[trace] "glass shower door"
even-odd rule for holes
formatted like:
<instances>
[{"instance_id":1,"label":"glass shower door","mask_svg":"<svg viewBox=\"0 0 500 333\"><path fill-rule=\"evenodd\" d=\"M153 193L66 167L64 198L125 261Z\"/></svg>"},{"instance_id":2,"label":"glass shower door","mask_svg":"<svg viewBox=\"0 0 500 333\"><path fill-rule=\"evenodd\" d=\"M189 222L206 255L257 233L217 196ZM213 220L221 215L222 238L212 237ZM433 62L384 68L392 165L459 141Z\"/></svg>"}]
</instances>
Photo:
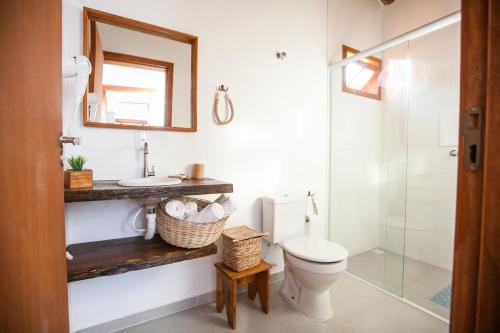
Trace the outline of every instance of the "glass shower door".
<instances>
[{"instance_id":1,"label":"glass shower door","mask_svg":"<svg viewBox=\"0 0 500 333\"><path fill-rule=\"evenodd\" d=\"M330 166L330 239L344 246L349 252L347 272L405 299L444 318L448 318L451 299L451 282L456 198L459 101L460 23L456 23L418 38L398 45L375 55L382 62L381 71L377 81L381 88L380 100L344 91L343 86L349 78L343 77L343 71L350 73L358 83L363 81L362 66L338 68L330 72Z\"/></svg>"},{"instance_id":2,"label":"glass shower door","mask_svg":"<svg viewBox=\"0 0 500 333\"><path fill-rule=\"evenodd\" d=\"M408 151L405 247L405 263L403 297L443 317L448 318L451 299L451 278L453 251L457 180L457 160L456 155L458 146L460 43L460 24L458 23L411 41L409 45L409 57L411 61L411 83L409 92Z\"/></svg>"},{"instance_id":3,"label":"glass shower door","mask_svg":"<svg viewBox=\"0 0 500 333\"><path fill-rule=\"evenodd\" d=\"M404 43L374 56L382 61L381 73L377 79L382 91L380 100L343 92L343 68L334 69L330 74L330 88L331 152L330 239L344 246L350 252L347 271L377 286L385 289L399 296L403 294L404 242L406 183L408 91L408 44ZM354 70L345 68L345 72Z\"/></svg>"},{"instance_id":4,"label":"glass shower door","mask_svg":"<svg viewBox=\"0 0 500 333\"><path fill-rule=\"evenodd\" d=\"M385 64L381 80L384 93L383 94L381 113L382 121L381 146L381 174L383 175L381 185L381 203L382 211L380 217L380 242L384 260L384 278L382 287L386 290L399 296L403 295L403 283L405 246L407 170L408 164L407 158L408 150L408 91L410 83L411 62L408 58L408 43L404 43L384 51L384 60Z\"/></svg>"}]
</instances>

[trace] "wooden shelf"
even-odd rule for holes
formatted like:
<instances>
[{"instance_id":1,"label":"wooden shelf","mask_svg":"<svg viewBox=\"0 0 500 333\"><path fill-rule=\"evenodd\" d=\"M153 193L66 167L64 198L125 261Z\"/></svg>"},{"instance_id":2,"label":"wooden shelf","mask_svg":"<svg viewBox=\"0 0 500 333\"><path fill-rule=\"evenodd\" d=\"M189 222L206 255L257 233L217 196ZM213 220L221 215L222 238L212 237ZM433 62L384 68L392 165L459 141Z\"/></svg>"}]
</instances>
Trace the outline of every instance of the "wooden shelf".
<instances>
[{"instance_id":1,"label":"wooden shelf","mask_svg":"<svg viewBox=\"0 0 500 333\"><path fill-rule=\"evenodd\" d=\"M65 202L78 202L108 200L130 199L163 197L167 197L189 195L215 194L218 193L229 193L233 192L233 184L207 178L204 180L185 180L180 184L167 186L145 187L127 187L119 186L116 180L93 181L93 188L83 189L65 189Z\"/></svg>"},{"instance_id":2,"label":"wooden shelf","mask_svg":"<svg viewBox=\"0 0 500 333\"><path fill-rule=\"evenodd\" d=\"M199 249L189 249L179 248L171 245L162 240L158 234L151 240L146 240L142 237L132 237L85 243L75 244L68 246L67 249L73 256L73 260L67 262L67 276L68 282L72 282L82 280L125 273L131 271L144 269L207 256L212 255L217 253L217 247L214 243Z\"/></svg>"}]
</instances>

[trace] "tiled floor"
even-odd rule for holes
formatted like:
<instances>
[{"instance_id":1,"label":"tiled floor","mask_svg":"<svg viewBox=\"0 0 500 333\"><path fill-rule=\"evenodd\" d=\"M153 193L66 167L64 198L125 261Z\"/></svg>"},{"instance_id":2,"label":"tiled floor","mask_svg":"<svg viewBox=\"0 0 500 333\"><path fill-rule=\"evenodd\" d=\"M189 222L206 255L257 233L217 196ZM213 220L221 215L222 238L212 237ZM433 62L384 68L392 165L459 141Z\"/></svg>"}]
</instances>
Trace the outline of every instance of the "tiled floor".
<instances>
[{"instance_id":1,"label":"tiled floor","mask_svg":"<svg viewBox=\"0 0 500 333\"><path fill-rule=\"evenodd\" d=\"M244 293L238 296L237 313L237 330L231 330L226 321L225 311L220 314L216 312L215 304L211 303L122 330L123 333L141 333L170 332L183 333L248 332L284 332L288 333L303 332L311 333L322 332L333 332L408 333L412 332L421 333L448 332L448 326L444 323L435 319L416 309L376 289L347 274L343 274L332 287L332 296L334 317L327 321L319 322L311 319L296 311L281 299L279 292L280 282L271 283L270 294L270 313L266 315L260 309L257 296L255 301L250 301Z\"/></svg>"},{"instance_id":2,"label":"tiled floor","mask_svg":"<svg viewBox=\"0 0 500 333\"><path fill-rule=\"evenodd\" d=\"M372 283L412 302L445 318L449 318L450 313L449 309L441 305L435 303L431 300L432 296L447 286L451 283L451 272L441 268L415 260L408 258L404 258L404 274L403 271L403 257L389 252L379 254L369 251L350 257L348 261L348 271Z\"/></svg>"}]
</instances>

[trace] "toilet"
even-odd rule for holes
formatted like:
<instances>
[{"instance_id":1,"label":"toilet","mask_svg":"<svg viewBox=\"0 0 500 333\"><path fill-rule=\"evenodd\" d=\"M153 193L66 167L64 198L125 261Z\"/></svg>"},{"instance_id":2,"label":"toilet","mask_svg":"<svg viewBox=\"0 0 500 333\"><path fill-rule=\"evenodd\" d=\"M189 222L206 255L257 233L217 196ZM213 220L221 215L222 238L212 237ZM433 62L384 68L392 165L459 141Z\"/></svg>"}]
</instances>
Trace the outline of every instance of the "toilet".
<instances>
[{"instance_id":1,"label":"toilet","mask_svg":"<svg viewBox=\"0 0 500 333\"><path fill-rule=\"evenodd\" d=\"M263 231L270 234L264 239L273 244L277 244L283 249L284 267L284 278L280 290L280 294L288 303L299 311L316 320L326 320L331 318L333 314L330 299L330 287L347 267L348 251L340 245L330 241L305 237L305 223L306 201L305 196L287 195L278 195L276 196L263 198Z\"/></svg>"}]
</instances>

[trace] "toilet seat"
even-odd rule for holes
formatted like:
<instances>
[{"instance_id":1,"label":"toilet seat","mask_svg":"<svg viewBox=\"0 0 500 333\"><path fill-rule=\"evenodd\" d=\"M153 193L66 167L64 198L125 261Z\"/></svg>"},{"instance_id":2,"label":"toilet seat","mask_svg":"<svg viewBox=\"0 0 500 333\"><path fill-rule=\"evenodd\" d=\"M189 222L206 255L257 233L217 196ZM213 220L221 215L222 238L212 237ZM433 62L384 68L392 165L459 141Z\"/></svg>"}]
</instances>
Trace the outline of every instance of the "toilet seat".
<instances>
[{"instance_id":1,"label":"toilet seat","mask_svg":"<svg viewBox=\"0 0 500 333\"><path fill-rule=\"evenodd\" d=\"M329 264L339 262L347 259L348 253L346 249L338 244L330 241L305 237L301 237L283 241L282 246L288 253L299 259L315 263Z\"/></svg>"},{"instance_id":2,"label":"toilet seat","mask_svg":"<svg viewBox=\"0 0 500 333\"><path fill-rule=\"evenodd\" d=\"M290 253L285 251L288 260L292 266L292 267L304 270L312 273L325 274L333 274L341 272L345 270L347 266L347 260L344 260L331 263L322 263L309 261L301 259L296 257Z\"/></svg>"}]
</instances>

